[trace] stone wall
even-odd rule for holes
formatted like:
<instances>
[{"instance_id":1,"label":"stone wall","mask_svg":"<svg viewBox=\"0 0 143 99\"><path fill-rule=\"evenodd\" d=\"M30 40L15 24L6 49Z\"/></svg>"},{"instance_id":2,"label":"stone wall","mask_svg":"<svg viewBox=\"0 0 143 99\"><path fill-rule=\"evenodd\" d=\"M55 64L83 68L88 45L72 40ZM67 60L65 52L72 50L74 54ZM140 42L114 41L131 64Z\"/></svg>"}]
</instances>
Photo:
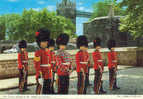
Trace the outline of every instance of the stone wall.
<instances>
[{"instance_id":1,"label":"stone wall","mask_svg":"<svg viewBox=\"0 0 143 99\"><path fill-rule=\"evenodd\" d=\"M137 55L137 66L139 66L143 65L143 49L142 48L138 48L137 51L136 55L137 53L136 57Z\"/></svg>"},{"instance_id":2,"label":"stone wall","mask_svg":"<svg viewBox=\"0 0 143 99\"><path fill-rule=\"evenodd\" d=\"M138 48L134 47L130 48L126 47L128 48L118 48L116 49L118 56L118 64L122 65L139 66L143 66L143 48ZM17 62L17 53L13 54L1 54L0 57L0 79L15 77L19 76L18 75ZM35 71L33 61L34 53L29 53L29 75L31 75L35 74ZM102 48L104 49L101 49L102 56L104 61L105 66L106 66L108 61L107 58L108 49L106 48ZM71 53L71 54L73 58L73 65L76 69L75 60L75 55L78 50L70 50L67 52ZM88 51L90 54L91 64L92 62L91 66L93 65L92 54L92 52L95 50L93 49L89 49Z\"/></svg>"},{"instance_id":3,"label":"stone wall","mask_svg":"<svg viewBox=\"0 0 143 99\"><path fill-rule=\"evenodd\" d=\"M0 61L0 79L6 78L17 77L18 75L18 71L19 73L17 66L17 60L13 59L15 60L6 60ZM33 59L29 59L29 75L35 74L35 71L33 67Z\"/></svg>"}]
</instances>

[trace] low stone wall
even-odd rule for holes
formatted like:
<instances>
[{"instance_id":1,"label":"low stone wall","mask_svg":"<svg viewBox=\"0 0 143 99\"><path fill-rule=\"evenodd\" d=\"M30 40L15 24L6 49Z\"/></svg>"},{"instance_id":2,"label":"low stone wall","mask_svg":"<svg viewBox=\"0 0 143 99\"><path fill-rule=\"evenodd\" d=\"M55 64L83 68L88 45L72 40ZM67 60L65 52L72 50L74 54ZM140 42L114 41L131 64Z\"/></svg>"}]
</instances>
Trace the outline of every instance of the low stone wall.
<instances>
[{"instance_id":1,"label":"low stone wall","mask_svg":"<svg viewBox=\"0 0 143 99\"><path fill-rule=\"evenodd\" d=\"M137 51L136 55L137 53L136 57L137 56L136 62L137 60L137 66L143 66L143 49L142 48L138 48Z\"/></svg>"},{"instance_id":2,"label":"low stone wall","mask_svg":"<svg viewBox=\"0 0 143 99\"><path fill-rule=\"evenodd\" d=\"M19 72L17 66L17 60L13 59L15 60L6 60L0 61L0 79L9 78L13 77L17 77ZM33 59L30 58L29 61L29 75L36 73L35 72L34 68L33 67Z\"/></svg>"},{"instance_id":3,"label":"low stone wall","mask_svg":"<svg viewBox=\"0 0 143 99\"><path fill-rule=\"evenodd\" d=\"M143 48L140 48L133 47L129 48L118 48L116 49L118 56L118 64L122 65L139 66L143 66ZM15 54L1 54L0 57L0 79L15 77L19 76L18 75L17 62L17 53L13 53ZM33 61L34 53L29 53L29 75L31 75L35 74L35 71ZM104 65L106 66L108 62L107 58L107 54L109 50L106 48L102 48L104 49L101 49L102 56L104 61ZM67 52L71 53L71 54L73 58L73 65L76 69L75 60L75 55L78 50L70 50ZM90 55L91 62L91 66L93 66L92 53L95 50L93 49L89 49L88 51Z\"/></svg>"}]
</instances>

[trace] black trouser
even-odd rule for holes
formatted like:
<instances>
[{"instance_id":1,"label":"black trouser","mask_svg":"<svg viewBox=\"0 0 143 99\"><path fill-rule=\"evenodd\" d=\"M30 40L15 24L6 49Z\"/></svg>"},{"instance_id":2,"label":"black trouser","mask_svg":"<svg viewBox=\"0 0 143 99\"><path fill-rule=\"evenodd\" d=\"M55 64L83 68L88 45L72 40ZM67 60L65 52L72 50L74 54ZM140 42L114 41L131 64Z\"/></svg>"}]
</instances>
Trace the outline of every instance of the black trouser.
<instances>
[{"instance_id":1,"label":"black trouser","mask_svg":"<svg viewBox=\"0 0 143 99\"><path fill-rule=\"evenodd\" d=\"M58 94L68 94L69 84L69 75L65 75L67 76L58 76Z\"/></svg>"},{"instance_id":2,"label":"black trouser","mask_svg":"<svg viewBox=\"0 0 143 99\"><path fill-rule=\"evenodd\" d=\"M113 88L116 88L117 87L116 78L115 68L111 68L110 70L109 68L109 83L110 87L113 81ZM114 83L113 80L114 78L112 77L115 77Z\"/></svg>"},{"instance_id":3,"label":"black trouser","mask_svg":"<svg viewBox=\"0 0 143 99\"><path fill-rule=\"evenodd\" d=\"M90 67L88 67L88 72L86 73L86 77L87 85L91 84L89 83L89 79Z\"/></svg>"},{"instance_id":4,"label":"black trouser","mask_svg":"<svg viewBox=\"0 0 143 99\"><path fill-rule=\"evenodd\" d=\"M101 72L100 72L99 68L98 70L95 70L94 83L94 89L95 93L98 87L99 82L100 84L100 80L101 78L102 79L102 77L100 78L101 75L102 76ZM103 82L102 80L101 81L101 86L99 90L99 91L103 91L103 84L102 86Z\"/></svg>"},{"instance_id":5,"label":"black trouser","mask_svg":"<svg viewBox=\"0 0 143 99\"><path fill-rule=\"evenodd\" d=\"M55 91L54 93L54 88L55 76L55 72L54 71L52 72L53 76L51 84L52 82L52 92L54 95Z\"/></svg>"},{"instance_id":6,"label":"black trouser","mask_svg":"<svg viewBox=\"0 0 143 99\"><path fill-rule=\"evenodd\" d=\"M77 86L78 94L86 94L88 82L87 81L87 77L88 79L87 75L84 76L86 76L84 80L83 74L84 73L80 72L78 74L78 81ZM82 90L84 91L82 92L81 93L81 88L84 88ZM84 86L83 84L84 82Z\"/></svg>"},{"instance_id":7,"label":"black trouser","mask_svg":"<svg viewBox=\"0 0 143 99\"><path fill-rule=\"evenodd\" d=\"M28 68L25 72L23 69L19 69L19 86L20 90L27 89L27 85L28 73ZM23 89L21 85L24 81L24 84ZM25 82L24 80L25 78Z\"/></svg>"},{"instance_id":8,"label":"black trouser","mask_svg":"<svg viewBox=\"0 0 143 99\"><path fill-rule=\"evenodd\" d=\"M51 86L52 88L51 83L51 79L44 79L43 84L42 94L52 94L52 89Z\"/></svg>"}]
</instances>

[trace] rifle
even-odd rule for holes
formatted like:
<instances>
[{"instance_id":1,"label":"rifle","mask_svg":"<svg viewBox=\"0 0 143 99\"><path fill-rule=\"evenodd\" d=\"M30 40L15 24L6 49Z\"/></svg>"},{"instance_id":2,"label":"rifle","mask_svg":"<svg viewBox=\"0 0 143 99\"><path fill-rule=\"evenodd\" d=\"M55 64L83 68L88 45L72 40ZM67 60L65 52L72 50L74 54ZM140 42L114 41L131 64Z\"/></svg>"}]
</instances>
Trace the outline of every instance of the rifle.
<instances>
[{"instance_id":1,"label":"rifle","mask_svg":"<svg viewBox=\"0 0 143 99\"><path fill-rule=\"evenodd\" d=\"M102 73L103 75L102 67L100 65L99 72L100 70L100 75L99 80L97 86L96 94L99 94L102 83Z\"/></svg>"},{"instance_id":2,"label":"rifle","mask_svg":"<svg viewBox=\"0 0 143 99\"><path fill-rule=\"evenodd\" d=\"M58 75L56 75L56 86L58 86Z\"/></svg>"},{"instance_id":3,"label":"rifle","mask_svg":"<svg viewBox=\"0 0 143 99\"><path fill-rule=\"evenodd\" d=\"M113 79L111 81L111 87L113 90L113 85L115 82L116 77L117 73L117 67L116 67L114 68L113 69L114 73L113 74Z\"/></svg>"},{"instance_id":4,"label":"rifle","mask_svg":"<svg viewBox=\"0 0 143 99\"><path fill-rule=\"evenodd\" d=\"M23 82L25 82L23 81L23 76L22 79L20 77L21 80L19 84L19 88L21 93L23 89L23 86L24 85ZM20 76L21 77L21 76Z\"/></svg>"},{"instance_id":5,"label":"rifle","mask_svg":"<svg viewBox=\"0 0 143 99\"><path fill-rule=\"evenodd\" d=\"M52 72L52 76L51 83L51 88L53 95L55 92L54 93L54 88L55 76L55 72Z\"/></svg>"},{"instance_id":6,"label":"rifle","mask_svg":"<svg viewBox=\"0 0 143 99\"><path fill-rule=\"evenodd\" d=\"M41 85L38 83L36 90L36 94L41 94L42 85Z\"/></svg>"},{"instance_id":7,"label":"rifle","mask_svg":"<svg viewBox=\"0 0 143 99\"><path fill-rule=\"evenodd\" d=\"M22 78L22 81L20 83L20 91L21 89L21 92L24 87L24 83L25 85L27 72L25 69L25 66L23 70L22 70L24 74Z\"/></svg>"},{"instance_id":8,"label":"rifle","mask_svg":"<svg viewBox=\"0 0 143 99\"><path fill-rule=\"evenodd\" d=\"M80 93L78 94L83 94L84 93L85 83L85 75L84 70L80 73L82 73L81 77L83 77L81 81L81 86L79 90Z\"/></svg>"},{"instance_id":9,"label":"rifle","mask_svg":"<svg viewBox=\"0 0 143 99\"><path fill-rule=\"evenodd\" d=\"M42 75L41 73L39 79L38 77L39 81L36 89L36 94L41 94L43 89L43 80Z\"/></svg>"},{"instance_id":10,"label":"rifle","mask_svg":"<svg viewBox=\"0 0 143 99\"><path fill-rule=\"evenodd\" d=\"M51 88L53 88L54 82L54 77L52 69L51 71L52 75L51 82Z\"/></svg>"}]
</instances>

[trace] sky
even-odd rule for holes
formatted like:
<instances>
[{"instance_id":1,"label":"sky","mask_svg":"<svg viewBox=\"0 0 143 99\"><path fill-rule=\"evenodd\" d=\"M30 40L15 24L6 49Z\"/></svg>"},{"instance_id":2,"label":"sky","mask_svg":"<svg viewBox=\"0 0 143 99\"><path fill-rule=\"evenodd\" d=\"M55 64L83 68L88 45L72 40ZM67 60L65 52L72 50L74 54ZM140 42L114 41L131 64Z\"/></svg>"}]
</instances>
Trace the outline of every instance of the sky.
<instances>
[{"instance_id":1,"label":"sky","mask_svg":"<svg viewBox=\"0 0 143 99\"><path fill-rule=\"evenodd\" d=\"M97 2L99 1L103 1L101 0L76 0L76 6L77 10L88 12L93 12L92 5ZM86 18L81 17L83 18L77 17L76 20L76 31L77 35L82 35L83 33L83 23L88 21L90 19Z\"/></svg>"},{"instance_id":2,"label":"sky","mask_svg":"<svg viewBox=\"0 0 143 99\"><path fill-rule=\"evenodd\" d=\"M47 8L50 11L56 11L56 4L57 2L61 2L61 0L0 0L0 16L1 14L14 13L22 13L22 12L24 8L28 9L32 8L37 11L38 11L43 8ZM92 5L97 2L99 1L103 1L101 0L76 0L76 6L77 10L89 12L93 12ZM76 27L77 35L82 35L83 33L83 25L82 25L83 23L88 21L88 18L81 18L77 17L76 20L76 24L77 22Z\"/></svg>"}]
</instances>

